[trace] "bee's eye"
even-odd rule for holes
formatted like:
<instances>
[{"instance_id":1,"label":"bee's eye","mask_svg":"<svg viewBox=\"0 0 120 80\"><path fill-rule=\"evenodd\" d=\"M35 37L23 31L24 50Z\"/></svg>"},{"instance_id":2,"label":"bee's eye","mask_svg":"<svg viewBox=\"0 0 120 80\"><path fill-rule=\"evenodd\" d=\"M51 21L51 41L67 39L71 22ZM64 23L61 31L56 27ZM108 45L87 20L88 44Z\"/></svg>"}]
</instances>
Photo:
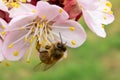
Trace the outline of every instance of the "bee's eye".
<instances>
[{"instance_id":1,"label":"bee's eye","mask_svg":"<svg viewBox=\"0 0 120 80\"><path fill-rule=\"evenodd\" d=\"M57 43L57 46L58 48L62 48L63 46L61 43Z\"/></svg>"}]
</instances>

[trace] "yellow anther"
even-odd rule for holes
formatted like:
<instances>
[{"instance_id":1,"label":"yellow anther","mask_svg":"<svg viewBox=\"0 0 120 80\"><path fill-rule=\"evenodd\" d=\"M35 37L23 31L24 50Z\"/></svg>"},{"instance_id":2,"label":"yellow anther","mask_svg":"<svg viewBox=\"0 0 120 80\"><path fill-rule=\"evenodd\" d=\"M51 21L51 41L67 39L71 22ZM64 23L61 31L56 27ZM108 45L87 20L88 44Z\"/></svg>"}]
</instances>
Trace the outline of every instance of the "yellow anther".
<instances>
[{"instance_id":1,"label":"yellow anther","mask_svg":"<svg viewBox=\"0 0 120 80\"><path fill-rule=\"evenodd\" d=\"M64 11L61 9L59 9L59 13L62 13Z\"/></svg>"},{"instance_id":2,"label":"yellow anther","mask_svg":"<svg viewBox=\"0 0 120 80\"><path fill-rule=\"evenodd\" d=\"M26 3L28 1L26 0L22 0L23 3Z\"/></svg>"},{"instance_id":3,"label":"yellow anther","mask_svg":"<svg viewBox=\"0 0 120 80\"><path fill-rule=\"evenodd\" d=\"M14 44L11 43L8 47L8 48L12 48Z\"/></svg>"},{"instance_id":4,"label":"yellow anther","mask_svg":"<svg viewBox=\"0 0 120 80\"><path fill-rule=\"evenodd\" d=\"M43 19L45 19L47 17L44 15L40 17Z\"/></svg>"},{"instance_id":5,"label":"yellow anther","mask_svg":"<svg viewBox=\"0 0 120 80\"><path fill-rule=\"evenodd\" d=\"M42 28L43 28L43 25L41 24L37 27Z\"/></svg>"},{"instance_id":6,"label":"yellow anther","mask_svg":"<svg viewBox=\"0 0 120 80\"><path fill-rule=\"evenodd\" d=\"M26 28L22 27L21 26L20 30L24 30Z\"/></svg>"},{"instance_id":7,"label":"yellow anther","mask_svg":"<svg viewBox=\"0 0 120 80\"><path fill-rule=\"evenodd\" d=\"M31 11L34 13L36 13L36 10L34 9Z\"/></svg>"},{"instance_id":8,"label":"yellow anther","mask_svg":"<svg viewBox=\"0 0 120 80\"><path fill-rule=\"evenodd\" d=\"M3 32L0 33L3 35L5 35L7 33L3 31Z\"/></svg>"},{"instance_id":9,"label":"yellow anther","mask_svg":"<svg viewBox=\"0 0 120 80\"><path fill-rule=\"evenodd\" d=\"M11 65L7 62L5 62L5 65L8 67Z\"/></svg>"},{"instance_id":10,"label":"yellow anther","mask_svg":"<svg viewBox=\"0 0 120 80\"><path fill-rule=\"evenodd\" d=\"M71 26L69 29L72 31L76 30L75 29L75 27Z\"/></svg>"},{"instance_id":11,"label":"yellow anther","mask_svg":"<svg viewBox=\"0 0 120 80\"><path fill-rule=\"evenodd\" d=\"M102 28L104 28L105 27L102 23Z\"/></svg>"},{"instance_id":12,"label":"yellow anther","mask_svg":"<svg viewBox=\"0 0 120 80\"><path fill-rule=\"evenodd\" d=\"M71 41L72 45L76 45L76 41L74 40Z\"/></svg>"},{"instance_id":13,"label":"yellow anther","mask_svg":"<svg viewBox=\"0 0 120 80\"><path fill-rule=\"evenodd\" d=\"M27 58L26 63L30 63L30 60L28 59Z\"/></svg>"},{"instance_id":14,"label":"yellow anther","mask_svg":"<svg viewBox=\"0 0 120 80\"><path fill-rule=\"evenodd\" d=\"M113 14L113 12L111 11L109 11L108 14Z\"/></svg>"},{"instance_id":15,"label":"yellow anther","mask_svg":"<svg viewBox=\"0 0 120 80\"><path fill-rule=\"evenodd\" d=\"M14 56L18 56L19 52L17 51L15 51L14 54Z\"/></svg>"},{"instance_id":16,"label":"yellow anther","mask_svg":"<svg viewBox=\"0 0 120 80\"><path fill-rule=\"evenodd\" d=\"M13 7L17 8L21 5L15 2L13 2L11 3L12 7Z\"/></svg>"},{"instance_id":17,"label":"yellow anther","mask_svg":"<svg viewBox=\"0 0 120 80\"><path fill-rule=\"evenodd\" d=\"M36 37L34 36L32 36L30 40L30 43L32 43L34 38Z\"/></svg>"},{"instance_id":18,"label":"yellow anther","mask_svg":"<svg viewBox=\"0 0 120 80\"><path fill-rule=\"evenodd\" d=\"M110 1L106 1L105 5L111 8L112 8L112 5Z\"/></svg>"},{"instance_id":19,"label":"yellow anther","mask_svg":"<svg viewBox=\"0 0 120 80\"><path fill-rule=\"evenodd\" d=\"M102 17L105 19L103 20L107 20L107 17L106 16Z\"/></svg>"},{"instance_id":20,"label":"yellow anther","mask_svg":"<svg viewBox=\"0 0 120 80\"><path fill-rule=\"evenodd\" d=\"M108 8L104 7L103 10L104 12L108 12Z\"/></svg>"},{"instance_id":21,"label":"yellow anther","mask_svg":"<svg viewBox=\"0 0 120 80\"><path fill-rule=\"evenodd\" d=\"M1 26L2 30L3 29L7 28L5 26Z\"/></svg>"}]
</instances>

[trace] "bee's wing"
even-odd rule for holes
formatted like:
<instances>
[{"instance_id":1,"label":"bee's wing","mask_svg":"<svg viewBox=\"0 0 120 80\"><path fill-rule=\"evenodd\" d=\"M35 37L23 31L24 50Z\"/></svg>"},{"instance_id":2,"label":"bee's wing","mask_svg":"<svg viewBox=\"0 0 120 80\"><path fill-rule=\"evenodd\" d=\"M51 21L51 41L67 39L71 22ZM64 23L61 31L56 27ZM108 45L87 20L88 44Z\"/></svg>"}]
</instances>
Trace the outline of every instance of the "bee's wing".
<instances>
[{"instance_id":1,"label":"bee's wing","mask_svg":"<svg viewBox=\"0 0 120 80\"><path fill-rule=\"evenodd\" d=\"M36 65L33 69L35 71L45 71L52 67L54 65L55 65L56 62L55 62L51 64L45 64L41 62L40 63Z\"/></svg>"},{"instance_id":2,"label":"bee's wing","mask_svg":"<svg viewBox=\"0 0 120 80\"><path fill-rule=\"evenodd\" d=\"M41 67L42 62L38 63L33 69L35 71L39 71Z\"/></svg>"},{"instance_id":3,"label":"bee's wing","mask_svg":"<svg viewBox=\"0 0 120 80\"><path fill-rule=\"evenodd\" d=\"M46 71L47 70L56 64L56 62L53 63L48 65L45 64L43 71Z\"/></svg>"}]
</instances>

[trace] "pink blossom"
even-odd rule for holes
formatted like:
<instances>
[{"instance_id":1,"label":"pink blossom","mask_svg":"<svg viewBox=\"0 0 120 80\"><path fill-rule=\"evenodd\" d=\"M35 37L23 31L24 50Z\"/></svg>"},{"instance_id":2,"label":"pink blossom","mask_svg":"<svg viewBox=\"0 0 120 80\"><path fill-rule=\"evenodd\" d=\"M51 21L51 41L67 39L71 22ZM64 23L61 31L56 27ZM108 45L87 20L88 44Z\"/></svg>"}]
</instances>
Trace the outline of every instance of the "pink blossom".
<instances>
[{"instance_id":1,"label":"pink blossom","mask_svg":"<svg viewBox=\"0 0 120 80\"><path fill-rule=\"evenodd\" d=\"M7 26L7 24L4 20L0 18L0 62L4 60L3 52L2 49L4 40L4 36L5 34L4 30Z\"/></svg>"},{"instance_id":2,"label":"pink blossom","mask_svg":"<svg viewBox=\"0 0 120 80\"><path fill-rule=\"evenodd\" d=\"M106 33L104 29L104 25L107 25L113 22L114 20L114 16L111 10L112 6L112 4L107 0L89 0L92 1L88 3L90 4L94 4L94 7L90 5L86 6L86 5L81 5L82 3L85 3L81 0L78 0L80 4L81 6L83 7L81 8L82 10L85 21L90 29L99 36L104 38L105 36L106 38ZM89 7L88 9L86 8ZM97 8L96 6L97 4Z\"/></svg>"},{"instance_id":3,"label":"pink blossom","mask_svg":"<svg viewBox=\"0 0 120 80\"><path fill-rule=\"evenodd\" d=\"M114 16L111 10L112 6L113 5L109 2L111 1L105 0L65 0L64 4L64 8L70 16L71 20L73 18L79 19L83 13L83 16L85 20L86 23L91 30L99 36L104 38L105 36L106 38L106 33L104 29L104 25L107 25L113 22L114 20Z\"/></svg>"},{"instance_id":4,"label":"pink blossom","mask_svg":"<svg viewBox=\"0 0 120 80\"><path fill-rule=\"evenodd\" d=\"M66 45L70 47L74 48L78 47L82 45L86 39L86 34L84 30L81 25L77 22L72 20L68 20L69 17L67 13L61 8L55 5L50 5L49 3L41 1L39 1L36 6L32 7L27 7L29 8L28 10L30 11L26 11L25 14L18 16L14 17L9 24L9 26L6 30L6 31L8 34L5 38L4 44L3 47L4 55L7 60L12 60L10 61L19 60L24 57L24 56L26 52L28 53L27 60L28 62L31 54L34 49L35 47L36 49L36 44L40 44L41 45L40 49L45 47L45 45L51 45L51 43L60 41L60 38L59 33L61 33L62 37L63 43L67 42ZM31 13L32 12L34 13Z\"/></svg>"}]
</instances>

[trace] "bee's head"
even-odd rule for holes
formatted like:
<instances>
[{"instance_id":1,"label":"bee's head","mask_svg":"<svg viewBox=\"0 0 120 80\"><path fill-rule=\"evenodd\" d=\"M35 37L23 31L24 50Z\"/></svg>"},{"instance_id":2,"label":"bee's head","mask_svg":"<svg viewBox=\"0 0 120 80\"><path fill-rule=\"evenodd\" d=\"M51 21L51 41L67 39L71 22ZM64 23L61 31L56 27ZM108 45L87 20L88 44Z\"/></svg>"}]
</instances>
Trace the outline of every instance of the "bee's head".
<instances>
[{"instance_id":1,"label":"bee's head","mask_svg":"<svg viewBox=\"0 0 120 80\"><path fill-rule=\"evenodd\" d=\"M65 44L58 42L57 44L57 48L60 49L65 52L66 50L66 48Z\"/></svg>"},{"instance_id":2,"label":"bee's head","mask_svg":"<svg viewBox=\"0 0 120 80\"><path fill-rule=\"evenodd\" d=\"M57 44L57 48L60 49L65 52L66 50L66 43L63 43L61 33L59 31L59 34L61 42L58 42Z\"/></svg>"}]
</instances>

